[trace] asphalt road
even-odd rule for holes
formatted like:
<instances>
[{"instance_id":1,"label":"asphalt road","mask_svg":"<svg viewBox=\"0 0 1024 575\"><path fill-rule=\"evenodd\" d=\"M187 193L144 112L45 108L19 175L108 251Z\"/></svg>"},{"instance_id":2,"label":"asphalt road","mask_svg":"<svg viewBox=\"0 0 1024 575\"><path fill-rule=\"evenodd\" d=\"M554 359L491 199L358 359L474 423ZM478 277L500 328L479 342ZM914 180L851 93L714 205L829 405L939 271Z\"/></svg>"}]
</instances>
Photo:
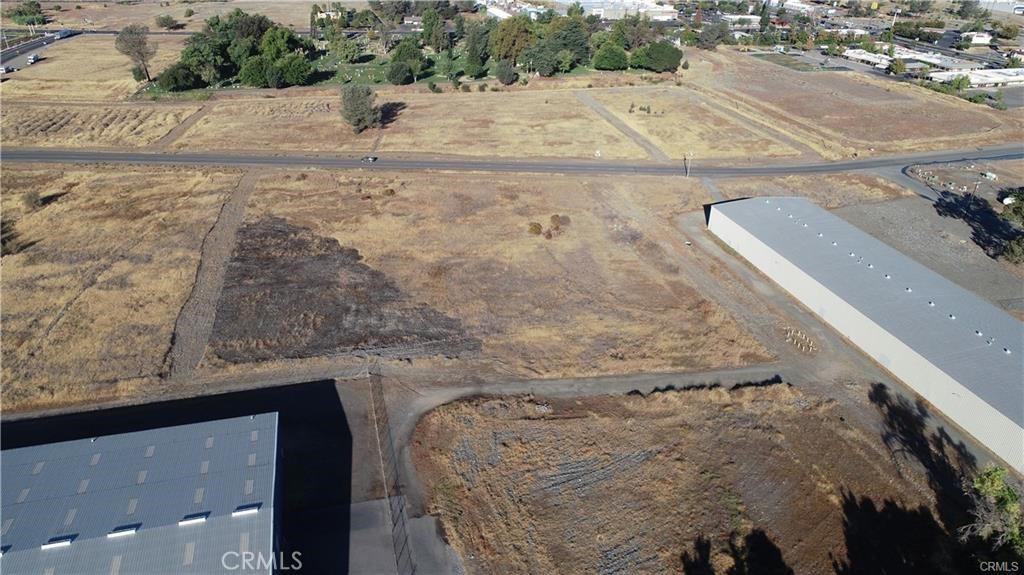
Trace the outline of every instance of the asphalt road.
<instances>
[{"instance_id":1,"label":"asphalt road","mask_svg":"<svg viewBox=\"0 0 1024 575\"><path fill-rule=\"evenodd\" d=\"M62 149L17 149L7 148L0 151L0 162L11 161L46 163L89 163L209 166L235 166L393 170L479 171L483 172L628 174L674 176L684 176L681 161L676 165L661 165L650 163L636 163L560 160L480 160L458 159L390 159L382 157L375 163L364 163L358 158L294 155L199 153L182 153L176 154L121 151L89 151ZM881 157L831 162L791 164L779 163L761 166L742 166L700 164L692 165L688 175L696 177L778 176L866 170L914 164L968 160L1000 160L1024 158L1024 146L1016 143L1001 146Z\"/></svg>"}]
</instances>

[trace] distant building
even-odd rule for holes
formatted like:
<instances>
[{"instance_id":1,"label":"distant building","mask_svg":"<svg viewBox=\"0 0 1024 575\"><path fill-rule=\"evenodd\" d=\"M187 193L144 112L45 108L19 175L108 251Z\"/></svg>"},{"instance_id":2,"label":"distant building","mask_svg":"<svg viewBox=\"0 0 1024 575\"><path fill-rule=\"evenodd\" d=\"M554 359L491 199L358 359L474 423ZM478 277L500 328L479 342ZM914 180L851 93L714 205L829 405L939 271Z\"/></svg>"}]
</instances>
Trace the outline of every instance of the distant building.
<instances>
[{"instance_id":1,"label":"distant building","mask_svg":"<svg viewBox=\"0 0 1024 575\"><path fill-rule=\"evenodd\" d=\"M833 328L1018 472L1024 472L1024 387L1021 383L1024 323L806 199L789 197L743 199L711 205L707 229Z\"/></svg>"},{"instance_id":2,"label":"distant building","mask_svg":"<svg viewBox=\"0 0 1024 575\"><path fill-rule=\"evenodd\" d=\"M986 69L961 72L948 71L942 72L934 72L928 75L932 80L944 83L950 83L958 77L963 76L967 78L971 87L997 87L1019 85L1024 85L1024 68L1012 68L1008 69Z\"/></svg>"},{"instance_id":3,"label":"distant building","mask_svg":"<svg viewBox=\"0 0 1024 575\"><path fill-rule=\"evenodd\" d=\"M2 482L2 509L0 513L0 564L4 573L85 574L222 573L234 568L245 573L271 573L282 564L275 560L277 533L275 500L277 453L277 413L264 414L0 451L0 478ZM255 568L237 569L246 552L265 561Z\"/></svg>"},{"instance_id":4,"label":"distant building","mask_svg":"<svg viewBox=\"0 0 1024 575\"><path fill-rule=\"evenodd\" d=\"M993 39L992 35L986 32L967 32L960 35L961 40L972 45L988 45L992 43Z\"/></svg>"}]
</instances>

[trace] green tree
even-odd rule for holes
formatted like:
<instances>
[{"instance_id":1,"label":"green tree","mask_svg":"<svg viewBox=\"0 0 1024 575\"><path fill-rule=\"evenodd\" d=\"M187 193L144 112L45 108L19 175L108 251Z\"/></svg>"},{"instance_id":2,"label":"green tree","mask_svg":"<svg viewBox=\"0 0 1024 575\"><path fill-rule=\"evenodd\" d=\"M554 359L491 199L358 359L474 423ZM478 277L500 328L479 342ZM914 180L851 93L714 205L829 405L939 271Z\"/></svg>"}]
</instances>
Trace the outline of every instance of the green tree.
<instances>
[{"instance_id":1,"label":"green tree","mask_svg":"<svg viewBox=\"0 0 1024 575\"><path fill-rule=\"evenodd\" d=\"M386 76L389 82L395 85L404 85L413 82L414 78L408 62L399 60L395 60L390 63Z\"/></svg>"},{"instance_id":2,"label":"green tree","mask_svg":"<svg viewBox=\"0 0 1024 575\"><path fill-rule=\"evenodd\" d=\"M194 14L194 10L190 8L187 8L184 13L184 17L189 18L191 18Z\"/></svg>"},{"instance_id":3,"label":"green tree","mask_svg":"<svg viewBox=\"0 0 1024 575\"><path fill-rule=\"evenodd\" d=\"M417 42L412 38L405 38L395 46L389 55L392 62L399 61L408 63L415 62L422 62L424 56L422 51L418 46Z\"/></svg>"},{"instance_id":4,"label":"green tree","mask_svg":"<svg viewBox=\"0 0 1024 575\"><path fill-rule=\"evenodd\" d=\"M547 28L547 36L543 41L549 44L549 48L557 54L563 50L569 50L573 55L573 63L583 63L589 60L589 35L585 24L579 19L560 17L553 20Z\"/></svg>"},{"instance_id":5,"label":"green tree","mask_svg":"<svg viewBox=\"0 0 1024 575\"><path fill-rule=\"evenodd\" d=\"M455 27L454 32L454 36L453 41L457 42L458 41L465 37L465 18L461 14L457 14L453 19Z\"/></svg>"},{"instance_id":6,"label":"green tree","mask_svg":"<svg viewBox=\"0 0 1024 575\"><path fill-rule=\"evenodd\" d=\"M261 40L260 47L260 53L266 57L271 61L275 61L295 50L299 47L299 40L291 30L280 26L275 26L264 33Z\"/></svg>"},{"instance_id":7,"label":"green tree","mask_svg":"<svg viewBox=\"0 0 1024 575\"><path fill-rule=\"evenodd\" d=\"M351 20L351 25L356 28L372 28L377 24L377 19L373 12L369 10L363 10L356 13L355 17Z\"/></svg>"},{"instance_id":8,"label":"green tree","mask_svg":"<svg viewBox=\"0 0 1024 575\"><path fill-rule=\"evenodd\" d=\"M115 39L115 47L117 51L129 57L134 65L139 67L144 73L147 81L151 80L148 64L156 52L156 46L149 43L148 38L149 28L138 24L131 24L122 29Z\"/></svg>"},{"instance_id":9,"label":"green tree","mask_svg":"<svg viewBox=\"0 0 1024 575\"><path fill-rule=\"evenodd\" d=\"M352 84L343 86L342 91L342 116L357 134L371 127L379 125L381 118L381 110L375 104L375 94L370 87Z\"/></svg>"},{"instance_id":10,"label":"green tree","mask_svg":"<svg viewBox=\"0 0 1024 575\"><path fill-rule=\"evenodd\" d=\"M652 24L646 16L635 15L633 16L628 16L616 22L612 29L612 38L627 50L632 50L646 45L655 39L656 35Z\"/></svg>"},{"instance_id":11,"label":"green tree","mask_svg":"<svg viewBox=\"0 0 1024 575\"><path fill-rule=\"evenodd\" d=\"M657 72L675 71L679 67L682 57L682 52L672 44L666 41L654 42L641 50L646 51L646 65L641 67Z\"/></svg>"},{"instance_id":12,"label":"green tree","mask_svg":"<svg viewBox=\"0 0 1024 575\"><path fill-rule=\"evenodd\" d=\"M965 492L974 504L971 512L974 517L974 521L960 529L961 540L966 541L974 537L990 542L995 550L1007 546L1016 553L1024 555L1024 516L1021 505L1021 493L1008 479L1007 471L1001 467L989 466L984 469L969 483L965 484ZM1015 249L1024 248L1019 242Z\"/></svg>"},{"instance_id":13,"label":"green tree","mask_svg":"<svg viewBox=\"0 0 1024 575\"><path fill-rule=\"evenodd\" d=\"M1017 24L1009 22L1000 22L994 25L994 31L999 38L1006 39L1016 39L1020 32L1020 26Z\"/></svg>"},{"instance_id":14,"label":"green tree","mask_svg":"<svg viewBox=\"0 0 1024 575\"><path fill-rule=\"evenodd\" d=\"M259 55L254 55L246 58L241 65L238 80L243 84L254 87L262 88L269 87L267 70L273 65L265 56Z\"/></svg>"},{"instance_id":15,"label":"green tree","mask_svg":"<svg viewBox=\"0 0 1024 575\"><path fill-rule=\"evenodd\" d=\"M559 72L563 73L567 73L571 71L576 60L573 52L567 49L562 49L556 55L556 59L558 63Z\"/></svg>"},{"instance_id":16,"label":"green tree","mask_svg":"<svg viewBox=\"0 0 1024 575\"><path fill-rule=\"evenodd\" d=\"M524 16L516 16L502 21L491 36L491 53L499 60L509 60L515 65L523 51L536 40L532 25L528 17Z\"/></svg>"},{"instance_id":17,"label":"green tree","mask_svg":"<svg viewBox=\"0 0 1024 575\"><path fill-rule=\"evenodd\" d=\"M496 65L495 74L498 80L504 85L509 85L514 83L519 78L513 66L508 60L502 60Z\"/></svg>"},{"instance_id":18,"label":"green tree","mask_svg":"<svg viewBox=\"0 0 1024 575\"><path fill-rule=\"evenodd\" d=\"M1019 187L1014 189L1005 189L1001 191L1007 194L1007 197L1012 199L1010 204L1003 211L1002 216L1010 221L1024 226L1024 187Z\"/></svg>"},{"instance_id":19,"label":"green tree","mask_svg":"<svg viewBox=\"0 0 1024 575\"><path fill-rule=\"evenodd\" d=\"M198 79L188 67L179 62L173 64L164 70L157 80L158 86L164 90L169 91L181 91L195 88L198 83Z\"/></svg>"},{"instance_id":20,"label":"green tree","mask_svg":"<svg viewBox=\"0 0 1024 575\"><path fill-rule=\"evenodd\" d=\"M422 28L421 37L424 44L429 46L438 52L443 48L442 45L445 40L445 35L444 24L435 8L431 7L424 10L422 17Z\"/></svg>"},{"instance_id":21,"label":"green tree","mask_svg":"<svg viewBox=\"0 0 1024 575\"><path fill-rule=\"evenodd\" d=\"M887 68L888 73L895 75L900 75L905 74L907 69L905 63L901 58L896 58L892 60Z\"/></svg>"},{"instance_id":22,"label":"green tree","mask_svg":"<svg viewBox=\"0 0 1024 575\"><path fill-rule=\"evenodd\" d=\"M584 15L584 11L583 7L581 3L577 1L571 4L568 8L567 12L567 16L572 17L581 17Z\"/></svg>"},{"instance_id":23,"label":"green tree","mask_svg":"<svg viewBox=\"0 0 1024 575\"><path fill-rule=\"evenodd\" d=\"M963 19L968 20L982 18L987 18L989 14L988 10L982 9L978 0L962 0L959 7L956 12L957 16Z\"/></svg>"},{"instance_id":24,"label":"green tree","mask_svg":"<svg viewBox=\"0 0 1024 575\"><path fill-rule=\"evenodd\" d=\"M239 69L248 57L257 54L258 48L258 44L254 39L246 37L241 37L233 39L227 49L228 56L231 62Z\"/></svg>"},{"instance_id":25,"label":"green tree","mask_svg":"<svg viewBox=\"0 0 1024 575\"><path fill-rule=\"evenodd\" d=\"M477 78L483 73L484 65L488 59L487 46L487 30L483 25L477 24L470 27L468 33L467 42L464 59L464 71L467 76L471 78Z\"/></svg>"},{"instance_id":26,"label":"green tree","mask_svg":"<svg viewBox=\"0 0 1024 575\"><path fill-rule=\"evenodd\" d=\"M180 56L180 62L190 69L197 77L207 84L213 84L221 79L224 66L224 57L221 51L221 44L208 34L198 33L191 36L187 39Z\"/></svg>"},{"instance_id":27,"label":"green tree","mask_svg":"<svg viewBox=\"0 0 1024 575\"><path fill-rule=\"evenodd\" d=\"M274 67L280 70L282 80L284 85L302 85L306 84L312 71L310 63L302 54L292 53L281 58L274 63Z\"/></svg>"},{"instance_id":28,"label":"green tree","mask_svg":"<svg viewBox=\"0 0 1024 575\"><path fill-rule=\"evenodd\" d=\"M559 65L557 54L548 42L537 42L526 49L521 56L522 61L526 64L529 70L535 71L542 76L548 77L553 75L558 71Z\"/></svg>"},{"instance_id":29,"label":"green tree","mask_svg":"<svg viewBox=\"0 0 1024 575\"><path fill-rule=\"evenodd\" d=\"M179 23L174 17L165 14L155 17L155 22L158 27L170 30L179 27Z\"/></svg>"},{"instance_id":30,"label":"green tree","mask_svg":"<svg viewBox=\"0 0 1024 575\"><path fill-rule=\"evenodd\" d=\"M605 42L596 52L593 59L593 64L596 69L605 70L622 70L628 68L628 57L624 49L613 42Z\"/></svg>"},{"instance_id":31,"label":"green tree","mask_svg":"<svg viewBox=\"0 0 1024 575\"><path fill-rule=\"evenodd\" d=\"M16 7L6 11L5 15L13 20L17 24L26 26L31 25L33 26L46 24L47 20L38 1L33 0L20 3Z\"/></svg>"},{"instance_id":32,"label":"green tree","mask_svg":"<svg viewBox=\"0 0 1024 575\"><path fill-rule=\"evenodd\" d=\"M701 31L697 41L697 47L707 50L715 50L717 46L723 42L727 36L731 34L727 24L722 23L713 25L705 25Z\"/></svg>"},{"instance_id":33,"label":"green tree","mask_svg":"<svg viewBox=\"0 0 1024 575\"><path fill-rule=\"evenodd\" d=\"M456 74L455 58L452 50L450 47L437 58L436 66L439 73L447 79L450 80L454 79Z\"/></svg>"},{"instance_id":34,"label":"green tree","mask_svg":"<svg viewBox=\"0 0 1024 575\"><path fill-rule=\"evenodd\" d=\"M362 54L362 50L357 41L344 38L341 39L331 44L331 50L342 62L351 63L359 59Z\"/></svg>"}]
</instances>

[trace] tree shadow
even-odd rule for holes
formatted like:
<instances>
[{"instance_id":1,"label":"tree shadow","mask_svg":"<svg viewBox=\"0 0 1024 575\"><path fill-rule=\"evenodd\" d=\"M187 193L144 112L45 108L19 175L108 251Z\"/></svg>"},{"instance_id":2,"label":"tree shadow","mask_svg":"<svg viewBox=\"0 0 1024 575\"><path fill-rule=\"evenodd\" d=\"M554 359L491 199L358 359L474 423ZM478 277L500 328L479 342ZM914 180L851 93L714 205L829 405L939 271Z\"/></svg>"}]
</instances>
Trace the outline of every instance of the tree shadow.
<instances>
[{"instance_id":1,"label":"tree shadow","mask_svg":"<svg viewBox=\"0 0 1024 575\"><path fill-rule=\"evenodd\" d=\"M755 529L742 537L735 532L730 535L727 546L720 551L731 559L731 565L719 574L716 570L712 558L712 545L709 539L700 534L694 541L692 555L687 551L681 555L682 572L687 575L750 575L793 575L794 571L784 561L781 550L771 540L763 530Z\"/></svg>"},{"instance_id":2,"label":"tree shadow","mask_svg":"<svg viewBox=\"0 0 1024 575\"><path fill-rule=\"evenodd\" d=\"M367 53L361 55L351 63L355 64L365 64L374 61L377 57L376 55Z\"/></svg>"},{"instance_id":3,"label":"tree shadow","mask_svg":"<svg viewBox=\"0 0 1024 575\"><path fill-rule=\"evenodd\" d=\"M858 496L844 489L842 506L844 515L843 523L847 556L844 560L831 556L833 568L838 575L889 573L905 575L933 575L943 573L961 573L966 559L956 541L935 519L928 507L906 508L891 500L885 500L879 508L871 498Z\"/></svg>"},{"instance_id":4,"label":"tree shadow","mask_svg":"<svg viewBox=\"0 0 1024 575\"><path fill-rule=\"evenodd\" d=\"M939 191L939 197L934 203L934 208L939 216L960 219L970 226L972 233L971 237L973 242L984 250L988 256L994 258L1000 255L1006 243L1022 233L1011 223L996 213L988 201L978 196L971 194L962 195L948 191Z\"/></svg>"},{"instance_id":5,"label":"tree shadow","mask_svg":"<svg viewBox=\"0 0 1024 575\"><path fill-rule=\"evenodd\" d=\"M402 111L408 106L403 102L386 102L379 107L381 112L380 127L385 128L396 120Z\"/></svg>"},{"instance_id":6,"label":"tree shadow","mask_svg":"<svg viewBox=\"0 0 1024 575\"><path fill-rule=\"evenodd\" d=\"M920 398L913 403L905 397L892 394L884 384L874 383L869 393L869 399L882 413L884 429L881 438L894 457L903 456L919 462L926 472L930 488L934 492L940 520L947 531L952 532L969 521L970 500L963 491L962 478L974 475L977 465L976 460L963 443L954 442L945 429L940 427L933 432L929 432L927 426L930 415L924 403Z\"/></svg>"}]
</instances>

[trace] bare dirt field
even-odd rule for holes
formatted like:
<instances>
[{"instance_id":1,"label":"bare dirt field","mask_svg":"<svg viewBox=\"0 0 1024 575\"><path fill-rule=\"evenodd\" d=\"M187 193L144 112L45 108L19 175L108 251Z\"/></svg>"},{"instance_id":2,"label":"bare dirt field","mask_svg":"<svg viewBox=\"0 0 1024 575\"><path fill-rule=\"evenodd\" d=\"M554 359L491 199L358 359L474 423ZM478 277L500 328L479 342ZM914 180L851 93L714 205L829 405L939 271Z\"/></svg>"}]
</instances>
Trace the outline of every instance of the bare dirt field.
<instances>
[{"instance_id":1,"label":"bare dirt field","mask_svg":"<svg viewBox=\"0 0 1024 575\"><path fill-rule=\"evenodd\" d=\"M21 102L6 103L0 113L0 125L5 145L39 147L136 147L151 144L165 135L198 110L200 106L193 104L32 104Z\"/></svg>"},{"instance_id":2,"label":"bare dirt field","mask_svg":"<svg viewBox=\"0 0 1024 575\"><path fill-rule=\"evenodd\" d=\"M97 30L118 30L129 24L137 23L146 25L156 31L155 17L166 14L175 17L187 31L200 31L206 19L214 15L224 14L236 8L249 12L263 13L275 21L298 30L308 29L309 4L299 2L288 2L265 0L242 0L185 2L180 0L165 2L157 0L136 0L131 2L83 0L73 2L53 1L40 2L50 20L49 27L82 28ZM195 14L187 18L184 14L190 7ZM54 10L54 6L61 6L61 11ZM2 25L9 26L5 18Z\"/></svg>"},{"instance_id":3,"label":"bare dirt field","mask_svg":"<svg viewBox=\"0 0 1024 575\"><path fill-rule=\"evenodd\" d=\"M81 35L58 41L41 52L42 60L5 77L5 81L0 86L0 93L5 100L48 101L77 101L108 102L125 99L136 91L144 84L133 80L131 60L114 49L114 36L95 36ZM159 47L150 67L151 75L155 78L163 69L177 60L185 40L185 36L151 36L150 41Z\"/></svg>"},{"instance_id":4,"label":"bare dirt field","mask_svg":"<svg viewBox=\"0 0 1024 575\"><path fill-rule=\"evenodd\" d=\"M445 537L459 553L468 573L591 573L614 574L683 572L689 574L765 573L778 574L864 573L949 574L968 571L949 527L963 519L960 497L940 488L974 463L936 433L934 443L942 453L932 452L914 404L892 398L882 386L872 388L871 397L885 421L885 443L877 430L851 423L834 402L781 384L730 390L721 388L581 399L481 398L444 405L423 417L412 439L412 458L427 497L427 512L439 516ZM911 451L925 466L907 464ZM899 457L889 451L905 448Z\"/></svg>"},{"instance_id":5,"label":"bare dirt field","mask_svg":"<svg viewBox=\"0 0 1024 575\"><path fill-rule=\"evenodd\" d=\"M880 177L864 174L836 174L820 176L794 176L770 178L737 178L721 179L717 181L717 187L727 199L767 196L801 196L806 197L827 208L890 200L914 195L904 188Z\"/></svg>"},{"instance_id":6,"label":"bare dirt field","mask_svg":"<svg viewBox=\"0 0 1024 575\"><path fill-rule=\"evenodd\" d=\"M886 152L906 152L1020 141L1024 134L1021 120L1011 111L998 111L911 85L887 81L859 73L845 72L804 73L792 70L729 50L701 52L700 58L683 77L686 84L698 90L706 97L729 100L727 105L742 117L766 123L814 148L827 158L871 155Z\"/></svg>"},{"instance_id":7,"label":"bare dirt field","mask_svg":"<svg viewBox=\"0 0 1024 575\"><path fill-rule=\"evenodd\" d=\"M681 159L687 154L702 158L769 158L798 156L800 151L781 141L766 128L740 120L729 114L710 106L692 91L674 87L602 90L591 92L605 107L631 127L647 137L673 159ZM651 108L648 112L640 107Z\"/></svg>"},{"instance_id":8,"label":"bare dirt field","mask_svg":"<svg viewBox=\"0 0 1024 575\"><path fill-rule=\"evenodd\" d=\"M670 252L650 236L651 230L619 206L644 206L669 221L676 214L697 209L708 197L698 184L658 178L589 178L549 176L497 176L489 174L366 175L350 172L290 172L259 181L248 206L246 224L257 237L267 233L267 221L285 223L295 245L315 245L318 249L279 248L302 268L292 275L344 277L356 292L361 284L394 286L383 307L371 297L356 300L393 321L440 330L442 338L465 338L482 346L477 356L495 369L519 375L549 377L573 375L709 368L757 363L768 359L769 353L722 309L694 289ZM295 341L313 341L333 312L333 295L301 297L268 289L263 302L293 302L289 335ZM211 348L245 359L304 353L269 342L216 336L259 332L253 315L233 313L239 323L219 322ZM232 264L239 272L225 286L225 296L260 285L257 269L245 270L245 256L237 250ZM371 347L397 339L369 329L364 339L339 341L342 347ZM409 332L413 344L427 339L417 327ZM318 271L314 263L326 257L332 263ZM414 311L415 315L389 313L397 307ZM220 308L239 308L234 302L223 301ZM267 263L279 253L269 249Z\"/></svg>"},{"instance_id":9,"label":"bare dirt field","mask_svg":"<svg viewBox=\"0 0 1024 575\"><path fill-rule=\"evenodd\" d=\"M4 227L13 226L20 252L3 256L3 403L6 410L114 398L139 391L135 387L161 373L177 315L194 282L202 241L217 216L223 199L239 179L238 173L181 169L119 167L115 172L69 166L5 165L2 174ZM40 195L38 207L28 208L26 200L33 191Z\"/></svg>"}]
</instances>

